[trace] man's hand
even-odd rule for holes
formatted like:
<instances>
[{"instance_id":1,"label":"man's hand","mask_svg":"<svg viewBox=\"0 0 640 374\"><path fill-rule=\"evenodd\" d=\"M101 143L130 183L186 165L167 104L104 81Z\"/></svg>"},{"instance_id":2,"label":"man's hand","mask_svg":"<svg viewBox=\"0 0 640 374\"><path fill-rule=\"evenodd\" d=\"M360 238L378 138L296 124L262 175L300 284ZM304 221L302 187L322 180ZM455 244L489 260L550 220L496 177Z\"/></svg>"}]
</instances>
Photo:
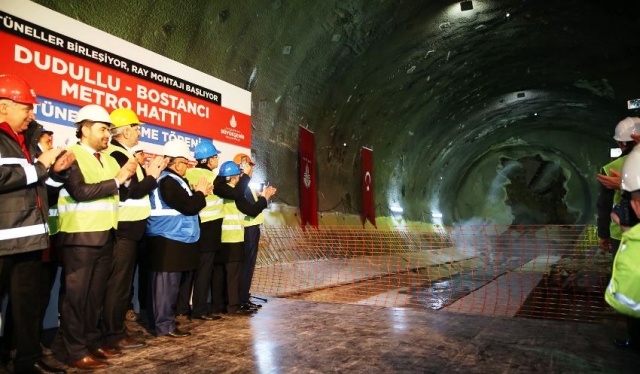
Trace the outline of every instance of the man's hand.
<instances>
[{"instance_id":1,"label":"man's hand","mask_svg":"<svg viewBox=\"0 0 640 374\"><path fill-rule=\"evenodd\" d=\"M597 177L598 181L606 188L615 190L620 189L621 179L621 173L613 169L610 169L610 176L602 174L598 174Z\"/></svg>"},{"instance_id":2,"label":"man's hand","mask_svg":"<svg viewBox=\"0 0 640 374\"><path fill-rule=\"evenodd\" d=\"M201 177L198 181L198 182L194 187L194 191L199 191L203 193L206 196L212 193L213 189L213 185L210 183L206 177Z\"/></svg>"},{"instance_id":3,"label":"man's hand","mask_svg":"<svg viewBox=\"0 0 640 374\"><path fill-rule=\"evenodd\" d=\"M277 192L277 188L276 188L272 186L266 186L261 194L264 198L268 200Z\"/></svg>"},{"instance_id":4,"label":"man's hand","mask_svg":"<svg viewBox=\"0 0 640 374\"><path fill-rule=\"evenodd\" d=\"M68 169L76 159L75 155L72 151L68 151L56 158L54 163L52 167L52 170L57 173Z\"/></svg>"},{"instance_id":5,"label":"man's hand","mask_svg":"<svg viewBox=\"0 0 640 374\"><path fill-rule=\"evenodd\" d=\"M168 165L169 159L161 156L157 156L151 160L145 168L147 175L151 175L156 179L158 179L161 173Z\"/></svg>"},{"instance_id":6,"label":"man's hand","mask_svg":"<svg viewBox=\"0 0 640 374\"><path fill-rule=\"evenodd\" d=\"M126 164L122 166L122 167L118 172L115 178L121 186L127 181L135 174L138 163L135 159L129 159Z\"/></svg>"},{"instance_id":7,"label":"man's hand","mask_svg":"<svg viewBox=\"0 0 640 374\"><path fill-rule=\"evenodd\" d=\"M64 149L60 148L55 148L44 152L38 157L38 161L44 165L48 169L53 165L56 160L56 159Z\"/></svg>"},{"instance_id":8,"label":"man's hand","mask_svg":"<svg viewBox=\"0 0 640 374\"><path fill-rule=\"evenodd\" d=\"M607 252L611 252L610 243L610 238L600 238L599 241L599 246L603 251Z\"/></svg>"},{"instance_id":9,"label":"man's hand","mask_svg":"<svg viewBox=\"0 0 640 374\"><path fill-rule=\"evenodd\" d=\"M253 167L248 163L247 163L240 169L242 170L244 174L249 175L247 176L252 177L252 171Z\"/></svg>"}]
</instances>

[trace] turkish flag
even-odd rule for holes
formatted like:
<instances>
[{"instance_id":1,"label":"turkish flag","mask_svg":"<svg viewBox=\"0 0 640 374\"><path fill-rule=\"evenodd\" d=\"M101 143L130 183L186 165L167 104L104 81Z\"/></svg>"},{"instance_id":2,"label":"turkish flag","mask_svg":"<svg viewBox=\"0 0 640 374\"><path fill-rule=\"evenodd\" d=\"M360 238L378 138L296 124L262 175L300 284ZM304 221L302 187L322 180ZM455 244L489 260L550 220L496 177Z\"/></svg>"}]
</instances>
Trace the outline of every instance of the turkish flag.
<instances>
[{"instance_id":1,"label":"turkish flag","mask_svg":"<svg viewBox=\"0 0 640 374\"><path fill-rule=\"evenodd\" d=\"M299 127L299 155L300 159L299 166L299 173L300 177L299 181L300 195L300 210L302 225L311 224L309 225L318 226L317 205L317 196L315 174L314 133L305 128Z\"/></svg>"},{"instance_id":2,"label":"turkish flag","mask_svg":"<svg viewBox=\"0 0 640 374\"><path fill-rule=\"evenodd\" d=\"M377 228L375 220L375 207L374 200L373 177L373 150L363 147L361 149L361 159L362 167L361 165L362 181L362 209L361 216L362 224L364 225L367 219Z\"/></svg>"}]
</instances>

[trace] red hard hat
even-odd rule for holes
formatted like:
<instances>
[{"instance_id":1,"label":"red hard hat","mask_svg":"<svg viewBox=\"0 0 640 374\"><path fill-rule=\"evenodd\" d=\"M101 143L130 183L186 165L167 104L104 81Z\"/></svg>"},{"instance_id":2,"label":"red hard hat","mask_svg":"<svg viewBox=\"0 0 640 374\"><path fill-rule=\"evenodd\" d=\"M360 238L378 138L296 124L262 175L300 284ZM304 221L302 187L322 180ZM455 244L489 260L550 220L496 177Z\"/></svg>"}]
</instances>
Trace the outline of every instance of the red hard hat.
<instances>
[{"instance_id":1,"label":"red hard hat","mask_svg":"<svg viewBox=\"0 0 640 374\"><path fill-rule=\"evenodd\" d=\"M22 79L16 75L8 74L2 74L0 77L0 98L4 98L9 99L15 102L26 104L38 104L34 90Z\"/></svg>"}]
</instances>

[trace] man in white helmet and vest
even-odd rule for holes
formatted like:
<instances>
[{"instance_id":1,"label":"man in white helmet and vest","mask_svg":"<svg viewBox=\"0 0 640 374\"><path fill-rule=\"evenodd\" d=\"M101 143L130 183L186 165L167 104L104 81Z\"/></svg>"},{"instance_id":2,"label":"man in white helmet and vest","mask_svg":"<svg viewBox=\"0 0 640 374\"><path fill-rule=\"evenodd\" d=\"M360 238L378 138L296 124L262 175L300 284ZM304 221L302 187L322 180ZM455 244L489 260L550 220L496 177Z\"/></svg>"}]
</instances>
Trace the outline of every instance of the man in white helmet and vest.
<instances>
[{"instance_id":1,"label":"man in white helmet and vest","mask_svg":"<svg viewBox=\"0 0 640 374\"><path fill-rule=\"evenodd\" d=\"M611 220L611 211L613 206L621 201L621 193L619 183L613 187L609 187L605 184L601 184L597 204L598 215L597 222L598 236L600 239L600 248L605 251L615 254L619 246L622 233L620 226ZM611 178L619 173L628 154L633 150L636 143L631 136L635 134L640 134L640 118L636 117L627 117L618 123L615 129L614 138L622 152L621 156L602 167L602 174L599 175L599 179L604 180L605 176Z\"/></svg>"},{"instance_id":2,"label":"man in white helmet and vest","mask_svg":"<svg viewBox=\"0 0 640 374\"><path fill-rule=\"evenodd\" d=\"M200 236L198 213L206 206L206 196L211 193L213 186L204 176L194 184L192 188L184 177L189 167L189 161L194 160L187 144L181 140L170 140L164 146L163 153L168 159L168 166L161 174L158 180L158 186L151 194L151 213L147 223L147 240L149 272L151 286L152 304L148 309L152 313L149 323L151 329L155 329L156 335L177 338L189 336L189 332L179 329L175 322L176 313L175 309L183 273L196 269L199 256L197 243Z\"/></svg>"},{"instance_id":3,"label":"man in white helmet and vest","mask_svg":"<svg viewBox=\"0 0 640 374\"><path fill-rule=\"evenodd\" d=\"M220 315L212 315L208 299L210 298L215 254L220 251L221 243L221 231L223 214L223 202L221 198L212 193L206 196L206 207L199 212L200 222L200 238L198 242L198 248L200 255L197 268L193 274L193 289L191 318L209 321L220 319ZM211 141L205 139L195 147L194 155L197 162L196 166L187 170L185 178L194 186L203 176L212 184L217 174L214 170L218 168L219 152ZM178 314L188 312L188 300L191 292L186 292L183 299L178 301Z\"/></svg>"},{"instance_id":4,"label":"man in white helmet and vest","mask_svg":"<svg viewBox=\"0 0 640 374\"><path fill-rule=\"evenodd\" d=\"M146 177L136 159L136 172L128 182L128 195L126 199L120 197L118 213L118 225L113 253L112 266L105 296L103 316L102 320L106 343L111 347L119 349L133 349L147 345L143 340L130 338L125 331L125 318L130 302L130 292L133 280L138 244L143 237L151 208L148 194L158 186L156 180L167 164L163 157L159 156L152 160L146 170ZM135 113L130 108L118 108L111 112L110 117L113 127L111 128L112 140L107 152L122 166L135 159L132 148L138 144L142 124Z\"/></svg>"},{"instance_id":5,"label":"man in white helmet and vest","mask_svg":"<svg viewBox=\"0 0 640 374\"><path fill-rule=\"evenodd\" d=\"M125 184L136 171L136 162L132 159L122 167L106 152L109 143L111 122L109 114L103 107L91 104L81 108L76 115L76 134L81 142L67 148L77 156L71 168L69 177L65 182L58 199L59 226L58 245L62 252L65 292L61 309L63 338L70 365L77 368L89 370L105 368L110 365L104 360L120 356L122 352L106 347L99 325L107 283L112 264L112 255L118 219L118 208L119 194L128 194Z\"/></svg>"},{"instance_id":6,"label":"man in white helmet and vest","mask_svg":"<svg viewBox=\"0 0 640 374\"><path fill-rule=\"evenodd\" d=\"M65 373L64 369L51 367L41 360L42 353L40 343L41 311L40 307L42 287L41 276L43 250L49 246L47 219L49 206L45 182L53 175L60 183L66 175L55 175L70 167L74 156L72 152L61 155L62 149L48 150L39 155L37 144L42 128L34 120L34 107L38 102L32 88L22 79L16 75L0 74L0 287L0 299L8 295L14 323L13 341L15 345L14 372Z\"/></svg>"},{"instance_id":7,"label":"man in white helmet and vest","mask_svg":"<svg viewBox=\"0 0 640 374\"><path fill-rule=\"evenodd\" d=\"M640 348L640 223L640 173L640 149L636 148L627 156L621 171L621 188L623 192L623 196L619 204L614 208L611 216L622 228L621 242L614 260L612 277L605 293L605 299L607 303L619 312L627 316L627 327L628 337L621 339L615 339L614 344L620 348Z\"/></svg>"},{"instance_id":8,"label":"man in white helmet and vest","mask_svg":"<svg viewBox=\"0 0 640 374\"><path fill-rule=\"evenodd\" d=\"M255 217L267 206L267 201L275 192L275 188L267 189L260 195L255 203L251 203L245 199L244 194L248 186L252 169L250 164L244 165L244 171L234 161L227 161L220 166L219 173L214 182L214 193L224 199L223 205L224 215L221 236L222 247L220 253L216 256L214 269L213 306L214 311L226 312L231 316L242 316L252 314L257 309L241 305L241 279L244 260L244 221L245 214ZM224 296L225 283L227 300Z\"/></svg>"}]
</instances>

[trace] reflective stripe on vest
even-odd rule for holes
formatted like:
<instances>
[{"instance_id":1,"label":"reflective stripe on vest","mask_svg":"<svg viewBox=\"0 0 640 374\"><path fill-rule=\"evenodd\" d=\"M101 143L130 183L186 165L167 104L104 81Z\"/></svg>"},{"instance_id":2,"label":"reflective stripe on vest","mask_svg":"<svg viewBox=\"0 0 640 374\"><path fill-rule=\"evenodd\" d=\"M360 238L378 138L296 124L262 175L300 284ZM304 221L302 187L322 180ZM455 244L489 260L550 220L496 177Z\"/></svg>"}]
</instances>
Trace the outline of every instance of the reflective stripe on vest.
<instances>
[{"instance_id":1,"label":"reflective stripe on vest","mask_svg":"<svg viewBox=\"0 0 640 374\"><path fill-rule=\"evenodd\" d=\"M26 179L26 184L29 185L38 181L37 172L34 165L29 163L27 159L23 158L12 157L8 157L4 158L0 156L0 165L17 165L21 166L24 170Z\"/></svg>"},{"instance_id":2,"label":"reflective stripe on vest","mask_svg":"<svg viewBox=\"0 0 640 374\"><path fill-rule=\"evenodd\" d=\"M640 318L640 289L637 284L640 284L640 224L633 227L622 235L622 241L614 259L612 276L609 284L605 292L605 299L608 304L617 311L623 314L631 316L636 318Z\"/></svg>"},{"instance_id":3,"label":"reflective stripe on vest","mask_svg":"<svg viewBox=\"0 0 640 374\"><path fill-rule=\"evenodd\" d=\"M151 206L148 195L146 195L139 199L128 199L124 201L119 201L118 218L119 222L130 222L143 220L149 217L151 209ZM129 151L122 147L110 143L107 153L111 154L117 151L122 153L130 159L134 159L134 156ZM144 175L140 165L138 164L136 168L136 174L138 181L142 181Z\"/></svg>"},{"instance_id":4,"label":"reflective stripe on vest","mask_svg":"<svg viewBox=\"0 0 640 374\"><path fill-rule=\"evenodd\" d=\"M200 218L202 223L219 219L224 217L223 206L223 199L212 193L206 196L206 202L207 204L199 213ZM200 179L204 176L212 185L216 175L213 171L206 169L197 167L188 169L185 175L185 177L191 185L197 184Z\"/></svg>"},{"instance_id":5,"label":"reflective stripe on vest","mask_svg":"<svg viewBox=\"0 0 640 374\"><path fill-rule=\"evenodd\" d=\"M168 206L161 197L159 191L160 181L166 177L172 178L177 181L184 190L188 192L189 196L193 196L193 193L185 181L178 176L164 170L158 179L158 186L151 194L151 214L147 221L147 230L146 235L151 236L158 236L186 243L192 243L197 242L200 236L200 231L198 215L184 215Z\"/></svg>"},{"instance_id":6,"label":"reflective stripe on vest","mask_svg":"<svg viewBox=\"0 0 640 374\"><path fill-rule=\"evenodd\" d=\"M611 174L610 169L612 169L620 173L625 159L628 156L621 156L603 167L604 172L608 177ZM622 236L622 229L618 224L611 220L610 225L610 237L617 240L620 240ZM614 205L618 204L622 199L621 191L619 188L614 191L613 204Z\"/></svg>"},{"instance_id":7,"label":"reflective stripe on vest","mask_svg":"<svg viewBox=\"0 0 640 374\"><path fill-rule=\"evenodd\" d=\"M249 216L245 216L245 221L244 225L245 227L249 226L253 226L262 224L264 221L264 216L261 212L258 216L254 217ZM258 201L258 197L256 193L252 188L251 191L254 199L254 203Z\"/></svg>"},{"instance_id":8,"label":"reflective stripe on vest","mask_svg":"<svg viewBox=\"0 0 640 374\"><path fill-rule=\"evenodd\" d=\"M59 231L59 221L57 205L54 205L49 208L48 222L49 230L49 235L54 235L58 233Z\"/></svg>"},{"instance_id":9,"label":"reflective stripe on vest","mask_svg":"<svg viewBox=\"0 0 640 374\"><path fill-rule=\"evenodd\" d=\"M244 241L244 215L238 209L234 200L228 199L224 199L223 209L225 214L222 222L221 243L235 243Z\"/></svg>"},{"instance_id":10,"label":"reflective stripe on vest","mask_svg":"<svg viewBox=\"0 0 640 374\"><path fill-rule=\"evenodd\" d=\"M24 237L39 235L47 233L48 229L46 224L39 224L35 225L14 228L8 229L0 229L0 237L3 240L14 239Z\"/></svg>"},{"instance_id":11,"label":"reflective stripe on vest","mask_svg":"<svg viewBox=\"0 0 640 374\"><path fill-rule=\"evenodd\" d=\"M80 202L74 200L64 187L60 192L58 199L59 231L69 233L106 231L117 227L118 211L118 194L97 199ZM109 155L103 153L101 158L102 164L84 147L76 144L67 148L74 152L85 183L90 184L95 184L115 178L120 168L115 159Z\"/></svg>"}]
</instances>

